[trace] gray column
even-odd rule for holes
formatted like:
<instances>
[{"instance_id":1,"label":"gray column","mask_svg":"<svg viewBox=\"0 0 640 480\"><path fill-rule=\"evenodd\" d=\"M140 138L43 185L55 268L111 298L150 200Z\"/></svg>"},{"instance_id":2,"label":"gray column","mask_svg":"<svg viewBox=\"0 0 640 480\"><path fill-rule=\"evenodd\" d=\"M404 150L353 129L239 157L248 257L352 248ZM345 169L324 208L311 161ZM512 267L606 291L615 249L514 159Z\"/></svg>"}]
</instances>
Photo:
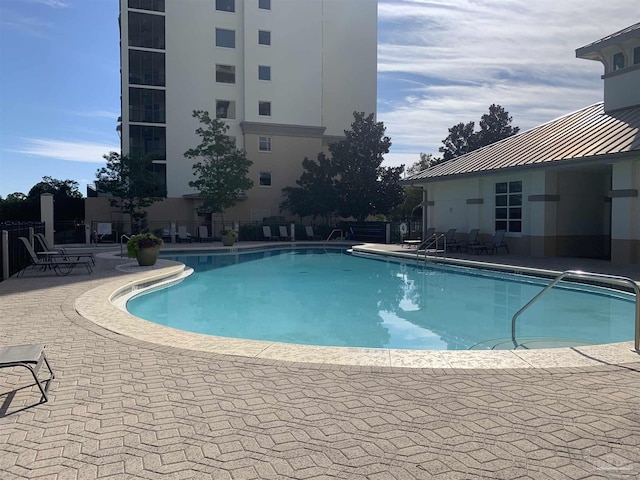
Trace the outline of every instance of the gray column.
<instances>
[{"instance_id":1,"label":"gray column","mask_svg":"<svg viewBox=\"0 0 640 480\"><path fill-rule=\"evenodd\" d=\"M47 241L49 245L53 247L54 243L54 205L53 194L48 193L44 193L40 195L40 199L41 221L45 223L45 236Z\"/></svg>"}]
</instances>

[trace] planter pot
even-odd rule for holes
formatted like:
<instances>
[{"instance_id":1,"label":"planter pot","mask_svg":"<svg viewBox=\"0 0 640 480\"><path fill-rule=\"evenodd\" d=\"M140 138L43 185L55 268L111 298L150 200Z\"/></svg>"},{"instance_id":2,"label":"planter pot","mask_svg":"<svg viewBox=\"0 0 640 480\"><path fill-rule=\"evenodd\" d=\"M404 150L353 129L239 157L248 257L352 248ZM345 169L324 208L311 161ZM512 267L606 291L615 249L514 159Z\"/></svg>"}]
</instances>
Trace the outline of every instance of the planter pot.
<instances>
[{"instance_id":1,"label":"planter pot","mask_svg":"<svg viewBox=\"0 0 640 480\"><path fill-rule=\"evenodd\" d=\"M221 238L224 246L231 246L235 243L236 237L231 235L223 235Z\"/></svg>"},{"instance_id":2,"label":"planter pot","mask_svg":"<svg viewBox=\"0 0 640 480\"><path fill-rule=\"evenodd\" d=\"M155 247L139 248L136 255L137 260L140 266L151 266L155 264L157 260L159 253L159 246Z\"/></svg>"}]
</instances>

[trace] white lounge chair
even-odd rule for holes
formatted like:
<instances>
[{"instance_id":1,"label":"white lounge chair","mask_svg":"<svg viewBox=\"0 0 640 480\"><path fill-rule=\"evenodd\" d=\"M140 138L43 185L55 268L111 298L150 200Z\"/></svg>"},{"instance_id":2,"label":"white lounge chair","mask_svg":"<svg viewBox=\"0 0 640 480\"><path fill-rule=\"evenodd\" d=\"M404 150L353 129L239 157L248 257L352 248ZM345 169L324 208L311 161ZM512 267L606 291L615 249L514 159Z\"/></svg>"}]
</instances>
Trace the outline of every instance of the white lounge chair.
<instances>
[{"instance_id":1,"label":"white lounge chair","mask_svg":"<svg viewBox=\"0 0 640 480\"><path fill-rule=\"evenodd\" d=\"M263 231L263 236L265 240L278 240L278 237L273 235L272 234L270 226L264 226L262 227Z\"/></svg>"},{"instance_id":2,"label":"white lounge chair","mask_svg":"<svg viewBox=\"0 0 640 480\"><path fill-rule=\"evenodd\" d=\"M282 226L279 226L279 236L281 240L289 240L293 241L292 236L289 235L288 232L287 228L288 227L280 225Z\"/></svg>"},{"instance_id":3,"label":"white lounge chair","mask_svg":"<svg viewBox=\"0 0 640 480\"><path fill-rule=\"evenodd\" d=\"M23 274L28 267L39 267L43 270L52 269L57 275L62 276L68 275L76 266L81 265L87 269L88 273L92 273L91 260L65 260L60 252L42 252L44 258L41 258L37 255L28 239L25 237L18 237L23 243L28 253L32 263L26 266L22 271ZM18 276L21 275L19 271Z\"/></svg>"},{"instance_id":4,"label":"white lounge chair","mask_svg":"<svg viewBox=\"0 0 640 480\"><path fill-rule=\"evenodd\" d=\"M186 226L178 226L177 238L178 242L192 242L192 237L190 233L187 230Z\"/></svg>"},{"instance_id":5,"label":"white lounge chair","mask_svg":"<svg viewBox=\"0 0 640 480\"><path fill-rule=\"evenodd\" d=\"M308 240L319 240L322 238L319 236L314 234L313 226L305 226L305 230L307 237Z\"/></svg>"},{"instance_id":6,"label":"white lounge chair","mask_svg":"<svg viewBox=\"0 0 640 480\"><path fill-rule=\"evenodd\" d=\"M95 265L95 258L93 253L71 253L65 249L61 247L55 249L50 246L47 241L45 236L41 233L37 233L33 236L40 244L45 254L54 254L59 253L64 259L68 260L72 257L75 257L78 261L82 258L86 258L90 259L93 265Z\"/></svg>"}]
</instances>

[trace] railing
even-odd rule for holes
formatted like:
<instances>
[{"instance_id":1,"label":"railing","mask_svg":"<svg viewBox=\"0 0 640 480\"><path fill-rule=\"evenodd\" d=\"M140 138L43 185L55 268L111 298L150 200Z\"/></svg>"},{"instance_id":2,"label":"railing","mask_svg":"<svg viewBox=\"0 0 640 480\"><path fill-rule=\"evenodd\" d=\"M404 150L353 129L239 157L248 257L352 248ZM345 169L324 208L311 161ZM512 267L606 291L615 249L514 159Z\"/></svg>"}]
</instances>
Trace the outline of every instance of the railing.
<instances>
[{"instance_id":1,"label":"railing","mask_svg":"<svg viewBox=\"0 0 640 480\"><path fill-rule=\"evenodd\" d=\"M560 275L559 275L548 285L517 312L512 318L512 331L511 335L514 348L519 347L515 337L516 321L519 316L548 291L565 278L569 277L579 279L599 279L606 280L610 283L613 282L631 285L636 297L635 327L634 346L636 351L640 352L640 288L635 281L627 277L579 271L575 270L563 271Z\"/></svg>"},{"instance_id":2,"label":"railing","mask_svg":"<svg viewBox=\"0 0 640 480\"><path fill-rule=\"evenodd\" d=\"M446 257L446 238L445 234L434 234L428 238L419 245L416 249L416 261L420 260L419 259L420 251L424 246L424 259L426 262L427 252L430 246L435 246L435 251L437 254L439 241L442 237L444 247L443 252Z\"/></svg>"},{"instance_id":3,"label":"railing","mask_svg":"<svg viewBox=\"0 0 640 480\"><path fill-rule=\"evenodd\" d=\"M122 234L120 238L120 256L123 257L123 248L124 242L123 244L123 239L126 239L127 241L131 238L125 234Z\"/></svg>"},{"instance_id":4,"label":"railing","mask_svg":"<svg viewBox=\"0 0 640 480\"><path fill-rule=\"evenodd\" d=\"M324 241L326 242L330 241L332 237L336 232L340 233L339 239L343 237L343 231L340 229L334 228L330 233L326 240Z\"/></svg>"}]
</instances>

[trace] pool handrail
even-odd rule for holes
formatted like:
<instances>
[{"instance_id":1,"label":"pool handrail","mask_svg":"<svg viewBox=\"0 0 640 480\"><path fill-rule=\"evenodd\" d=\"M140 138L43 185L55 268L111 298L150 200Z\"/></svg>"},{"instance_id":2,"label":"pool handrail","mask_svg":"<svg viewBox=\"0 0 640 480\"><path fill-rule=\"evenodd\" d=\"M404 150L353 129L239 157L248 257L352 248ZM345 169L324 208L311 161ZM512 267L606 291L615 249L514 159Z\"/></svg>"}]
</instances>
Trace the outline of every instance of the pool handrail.
<instances>
[{"instance_id":1,"label":"pool handrail","mask_svg":"<svg viewBox=\"0 0 640 480\"><path fill-rule=\"evenodd\" d=\"M636 282L632 279L627 277L574 270L568 270L559 274L554 280L535 296L517 312L512 316L512 330L511 335L514 348L519 347L515 337L516 321L519 316L548 291L565 278L570 277L577 279L600 279L609 281L609 283L627 284L631 286L635 294L636 303L635 314L635 323L634 346L635 350L640 353L640 288Z\"/></svg>"},{"instance_id":2,"label":"pool handrail","mask_svg":"<svg viewBox=\"0 0 640 480\"><path fill-rule=\"evenodd\" d=\"M326 240L324 241L326 242L330 241L332 237L335 232L339 232L340 233L340 237L338 238L344 238L343 232L342 229L340 229L334 228L330 233Z\"/></svg>"},{"instance_id":3,"label":"pool handrail","mask_svg":"<svg viewBox=\"0 0 640 480\"><path fill-rule=\"evenodd\" d=\"M446 258L446 237L444 233L435 233L423 241L416 249L416 260L418 260L420 251L423 246L425 247L424 254L424 259L426 262L428 247L435 245L435 251L437 254L438 248L438 242L441 237L443 239L444 247L444 255Z\"/></svg>"},{"instance_id":4,"label":"pool handrail","mask_svg":"<svg viewBox=\"0 0 640 480\"><path fill-rule=\"evenodd\" d=\"M130 240L130 236L125 235L127 234L122 234L120 238L120 256L123 257L124 255L123 250L123 246L125 242L123 242L124 239L128 240L126 241Z\"/></svg>"}]
</instances>

